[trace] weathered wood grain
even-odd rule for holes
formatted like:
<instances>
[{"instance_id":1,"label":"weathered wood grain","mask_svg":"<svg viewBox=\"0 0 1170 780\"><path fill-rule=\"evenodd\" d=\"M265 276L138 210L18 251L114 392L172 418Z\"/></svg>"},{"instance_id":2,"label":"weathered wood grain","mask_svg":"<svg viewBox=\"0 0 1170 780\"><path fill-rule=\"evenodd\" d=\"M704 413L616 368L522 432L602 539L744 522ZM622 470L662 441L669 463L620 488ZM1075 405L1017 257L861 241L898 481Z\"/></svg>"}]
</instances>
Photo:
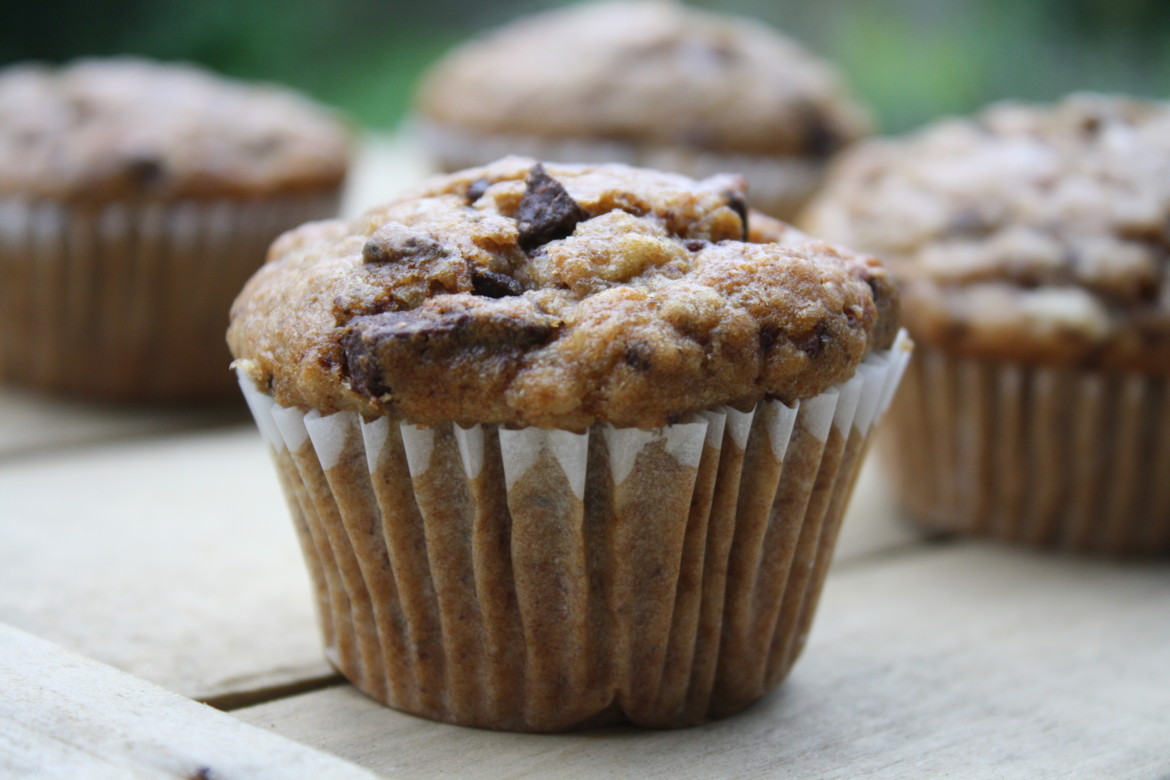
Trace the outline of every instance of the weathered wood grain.
<instances>
[{"instance_id":1,"label":"weathered wood grain","mask_svg":"<svg viewBox=\"0 0 1170 780\"><path fill-rule=\"evenodd\" d=\"M47 450L157 434L242 423L247 420L247 410L242 401L233 399L215 404L198 406L152 406L105 404L43 395L11 387L0 387L0 464Z\"/></svg>"},{"instance_id":2,"label":"weathered wood grain","mask_svg":"<svg viewBox=\"0 0 1170 780\"><path fill-rule=\"evenodd\" d=\"M494 733L430 723L382 708L345 685L234 712L244 720L394 777L473 774L478 778L634 776L684 778L730 777L909 778L1167 778L1170 772L1170 565L1116 566L965 544L936 546L851 567L830 577L816 630L792 677L772 696L741 715L694 729L672 732L622 730L551 736Z\"/></svg>"},{"instance_id":3,"label":"weathered wood grain","mask_svg":"<svg viewBox=\"0 0 1170 780\"><path fill-rule=\"evenodd\" d=\"M0 620L193 698L229 704L274 689L303 686L333 676L321 653L306 573L265 446L250 425L227 430L78 449L4 465L0 470Z\"/></svg>"},{"instance_id":4,"label":"weathered wood grain","mask_svg":"<svg viewBox=\"0 0 1170 780\"><path fill-rule=\"evenodd\" d=\"M368 778L372 775L347 762L245 724L235 718L98 663L67 652L53 644L0 624L0 776L16 778L243 778Z\"/></svg>"}]
</instances>

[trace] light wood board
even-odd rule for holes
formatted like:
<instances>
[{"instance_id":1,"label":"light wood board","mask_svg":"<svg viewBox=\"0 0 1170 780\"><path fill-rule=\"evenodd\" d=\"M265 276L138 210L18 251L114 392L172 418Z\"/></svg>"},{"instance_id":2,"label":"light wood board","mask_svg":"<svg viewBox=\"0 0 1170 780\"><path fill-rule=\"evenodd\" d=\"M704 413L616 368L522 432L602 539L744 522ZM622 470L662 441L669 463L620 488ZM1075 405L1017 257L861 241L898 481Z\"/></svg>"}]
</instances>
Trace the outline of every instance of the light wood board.
<instances>
[{"instance_id":1,"label":"light wood board","mask_svg":"<svg viewBox=\"0 0 1170 780\"><path fill-rule=\"evenodd\" d=\"M73 450L0 467L0 620L201 701L256 695L270 689L310 684L333 676L321 654L307 576L265 446L251 425L223 431Z\"/></svg>"},{"instance_id":2,"label":"light wood board","mask_svg":"<svg viewBox=\"0 0 1170 780\"><path fill-rule=\"evenodd\" d=\"M926 547L840 572L830 579L810 645L781 690L743 714L699 728L670 732L622 730L550 736L495 733L431 723L383 708L345 685L234 712L242 719L393 777L472 776L479 778L636 776L674 778L746 777L887 778L1165 778L1170 776L1170 566L1113 566L969 544Z\"/></svg>"},{"instance_id":3,"label":"light wood board","mask_svg":"<svg viewBox=\"0 0 1170 780\"><path fill-rule=\"evenodd\" d=\"M0 389L0 464L52 449L123 439L242 423L247 420L247 410L241 399L200 406L154 406L106 404L44 395L9 387Z\"/></svg>"},{"instance_id":4,"label":"light wood board","mask_svg":"<svg viewBox=\"0 0 1170 780\"><path fill-rule=\"evenodd\" d=\"M0 776L15 778L231 778L368 778L372 775L344 761L241 723L238 719L82 657L67 652L43 640L0 624Z\"/></svg>"}]
</instances>

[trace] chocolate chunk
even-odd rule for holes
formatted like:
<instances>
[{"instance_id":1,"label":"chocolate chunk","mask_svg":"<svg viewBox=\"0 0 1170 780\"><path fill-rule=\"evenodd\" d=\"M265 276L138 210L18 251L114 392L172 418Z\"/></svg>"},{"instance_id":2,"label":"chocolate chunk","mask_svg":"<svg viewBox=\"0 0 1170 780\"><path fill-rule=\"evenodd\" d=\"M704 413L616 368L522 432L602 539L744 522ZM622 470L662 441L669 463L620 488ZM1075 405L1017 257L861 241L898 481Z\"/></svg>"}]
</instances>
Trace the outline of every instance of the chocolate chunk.
<instances>
[{"instance_id":1,"label":"chocolate chunk","mask_svg":"<svg viewBox=\"0 0 1170 780\"><path fill-rule=\"evenodd\" d=\"M392 365L399 359L407 359L404 354L408 351L415 356L424 354L433 346L441 348L445 342L451 343L452 337L457 337L466 326L467 316L427 317L411 311L392 311L355 318L340 339L347 373L354 389L373 397L380 397L392 392L382 366Z\"/></svg>"},{"instance_id":2,"label":"chocolate chunk","mask_svg":"<svg viewBox=\"0 0 1170 780\"><path fill-rule=\"evenodd\" d=\"M697 252L709 246L710 242L699 239L688 239L683 242L684 246L688 251Z\"/></svg>"},{"instance_id":3,"label":"chocolate chunk","mask_svg":"<svg viewBox=\"0 0 1170 780\"><path fill-rule=\"evenodd\" d=\"M1103 124L1102 117L1091 115L1082 118L1080 123L1082 132L1087 138L1092 138L1100 134Z\"/></svg>"},{"instance_id":4,"label":"chocolate chunk","mask_svg":"<svg viewBox=\"0 0 1170 780\"><path fill-rule=\"evenodd\" d=\"M362 331L354 328L343 334L340 340L344 361L344 371L349 378L353 389L368 396L377 398L391 393L391 388L384 383L381 371L371 342L364 338Z\"/></svg>"},{"instance_id":5,"label":"chocolate chunk","mask_svg":"<svg viewBox=\"0 0 1170 780\"><path fill-rule=\"evenodd\" d=\"M356 318L350 323L345 339L357 333L363 347L375 346L388 340L409 341L421 343L431 339L458 334L470 318L465 314L447 316L435 315L428 316L422 312L410 311L390 311ZM343 343L346 348L358 345L351 343Z\"/></svg>"},{"instance_id":6,"label":"chocolate chunk","mask_svg":"<svg viewBox=\"0 0 1170 780\"><path fill-rule=\"evenodd\" d=\"M737 213L741 219L743 235L742 241L747 241L749 232L748 225L748 209L745 196L742 192L729 190L724 193L728 200L728 207Z\"/></svg>"},{"instance_id":7,"label":"chocolate chunk","mask_svg":"<svg viewBox=\"0 0 1170 780\"><path fill-rule=\"evenodd\" d=\"M623 355L623 361L634 369L639 372L648 372L652 366L652 352L646 345L638 344L628 346Z\"/></svg>"},{"instance_id":8,"label":"chocolate chunk","mask_svg":"<svg viewBox=\"0 0 1170 780\"><path fill-rule=\"evenodd\" d=\"M803 147L804 152L811 157L822 159L829 157L842 147L842 139L840 135L826 120L819 111L811 108L805 112L803 119L804 140Z\"/></svg>"},{"instance_id":9,"label":"chocolate chunk","mask_svg":"<svg viewBox=\"0 0 1170 780\"><path fill-rule=\"evenodd\" d=\"M438 360L449 354L469 349L478 349L493 353L504 353L540 346L552 339L563 323L558 319L535 310L523 316L516 316L515 311L493 311L489 309L474 309L469 311L441 312L426 310L393 311L357 317L350 322L340 340L344 357L345 369L354 389L373 397L380 397L392 392L387 374L398 366L408 367L431 358Z\"/></svg>"},{"instance_id":10,"label":"chocolate chunk","mask_svg":"<svg viewBox=\"0 0 1170 780\"><path fill-rule=\"evenodd\" d=\"M524 287L520 282L510 276L484 269L486 270L472 270L472 282L473 292L477 295L493 298L500 298L508 296L521 295L524 291Z\"/></svg>"},{"instance_id":11,"label":"chocolate chunk","mask_svg":"<svg viewBox=\"0 0 1170 780\"><path fill-rule=\"evenodd\" d=\"M778 341L782 330L777 326L765 323L760 326L758 338L761 352L765 353L769 352Z\"/></svg>"},{"instance_id":12,"label":"chocolate chunk","mask_svg":"<svg viewBox=\"0 0 1170 780\"><path fill-rule=\"evenodd\" d=\"M469 204L473 204L482 197L490 186L492 182L488 179L484 177L480 177L471 183L466 190L465 196Z\"/></svg>"},{"instance_id":13,"label":"chocolate chunk","mask_svg":"<svg viewBox=\"0 0 1170 780\"><path fill-rule=\"evenodd\" d=\"M810 357L815 358L820 355L829 339L829 328L824 321L819 321L814 328L812 333L797 345Z\"/></svg>"},{"instance_id":14,"label":"chocolate chunk","mask_svg":"<svg viewBox=\"0 0 1170 780\"><path fill-rule=\"evenodd\" d=\"M549 242L570 236L578 223L590 217L568 193L561 184L547 174L542 165L538 163L530 170L526 182L526 191L519 205L516 217L518 224L520 246L526 250L531 250Z\"/></svg>"},{"instance_id":15,"label":"chocolate chunk","mask_svg":"<svg viewBox=\"0 0 1170 780\"><path fill-rule=\"evenodd\" d=\"M362 252L363 260L368 263L379 263L390 262L405 258L436 259L445 255L447 250L442 243L425 234L416 232L399 223L389 222L372 234L363 247Z\"/></svg>"},{"instance_id":16,"label":"chocolate chunk","mask_svg":"<svg viewBox=\"0 0 1170 780\"><path fill-rule=\"evenodd\" d=\"M124 168L127 178L137 187L144 190L153 188L161 183L165 175L165 167L163 162L158 156L147 153L140 153L132 156L125 161Z\"/></svg>"}]
</instances>

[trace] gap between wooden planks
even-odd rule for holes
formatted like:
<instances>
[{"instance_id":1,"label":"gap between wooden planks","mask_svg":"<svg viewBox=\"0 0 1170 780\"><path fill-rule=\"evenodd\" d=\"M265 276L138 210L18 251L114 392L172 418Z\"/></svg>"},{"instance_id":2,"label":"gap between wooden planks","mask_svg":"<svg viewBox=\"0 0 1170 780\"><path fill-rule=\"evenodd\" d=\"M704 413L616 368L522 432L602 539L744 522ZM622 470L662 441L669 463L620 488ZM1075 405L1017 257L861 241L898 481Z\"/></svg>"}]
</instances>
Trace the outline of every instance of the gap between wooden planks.
<instances>
[{"instance_id":1,"label":"gap between wooden planks","mask_svg":"<svg viewBox=\"0 0 1170 780\"><path fill-rule=\"evenodd\" d=\"M264 445L251 424L236 428L80 448L19 463L0 463L0 620L195 699L229 705L335 678L321 653L308 583L297 542Z\"/></svg>"},{"instance_id":2,"label":"gap between wooden planks","mask_svg":"<svg viewBox=\"0 0 1170 780\"><path fill-rule=\"evenodd\" d=\"M98 663L67 652L50 643L0 623L0 776L51 778L176 778L207 780L218 778L369 778L374 776L343 760L240 722L235 718Z\"/></svg>"}]
</instances>

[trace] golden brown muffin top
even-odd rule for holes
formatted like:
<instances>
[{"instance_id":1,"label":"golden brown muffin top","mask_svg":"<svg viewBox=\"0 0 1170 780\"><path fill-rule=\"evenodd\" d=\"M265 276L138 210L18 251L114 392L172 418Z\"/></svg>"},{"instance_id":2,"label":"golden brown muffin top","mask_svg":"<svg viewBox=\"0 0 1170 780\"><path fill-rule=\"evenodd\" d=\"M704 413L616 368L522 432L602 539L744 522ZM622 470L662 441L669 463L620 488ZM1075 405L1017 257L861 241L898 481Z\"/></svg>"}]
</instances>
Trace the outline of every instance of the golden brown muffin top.
<instances>
[{"instance_id":1,"label":"golden brown muffin top","mask_svg":"<svg viewBox=\"0 0 1170 780\"><path fill-rule=\"evenodd\" d=\"M60 67L34 63L19 64L0 70L0 194L73 200L150 199L245 197L335 187L343 180L349 157L349 131L333 114L285 88L230 81L191 65L155 63L133 58L85 59Z\"/></svg>"},{"instance_id":2,"label":"golden brown muffin top","mask_svg":"<svg viewBox=\"0 0 1170 780\"><path fill-rule=\"evenodd\" d=\"M972 119L943 121L905 139L868 142L846 154L803 223L810 232L880 255L902 284L905 322L918 341L981 357L1170 374L1170 104L1083 93L1049 107L1009 104L995 105Z\"/></svg>"},{"instance_id":3,"label":"golden brown muffin top","mask_svg":"<svg viewBox=\"0 0 1170 780\"><path fill-rule=\"evenodd\" d=\"M583 3L525 18L465 45L448 55L424 80L418 92L419 114L431 122L486 133L614 141L657 146L676 146L716 152L824 158L868 132L869 117L847 93L833 68L761 22L701 12L670 1Z\"/></svg>"},{"instance_id":4,"label":"golden brown muffin top","mask_svg":"<svg viewBox=\"0 0 1170 780\"><path fill-rule=\"evenodd\" d=\"M449 421L582 430L594 422L652 429L724 403L744 405L772 396L786 401L810 397L849 377L867 351L890 344L896 317L892 288L880 263L810 239L772 219L753 214L753 236L773 243L746 243L748 214L740 177L723 176L697 181L680 176L624 166L541 165L528 158L508 158L488 166L430 180L409 193L352 221L314 222L282 236L233 306L228 340L240 368L285 406L393 415L421 425Z\"/></svg>"}]
</instances>

